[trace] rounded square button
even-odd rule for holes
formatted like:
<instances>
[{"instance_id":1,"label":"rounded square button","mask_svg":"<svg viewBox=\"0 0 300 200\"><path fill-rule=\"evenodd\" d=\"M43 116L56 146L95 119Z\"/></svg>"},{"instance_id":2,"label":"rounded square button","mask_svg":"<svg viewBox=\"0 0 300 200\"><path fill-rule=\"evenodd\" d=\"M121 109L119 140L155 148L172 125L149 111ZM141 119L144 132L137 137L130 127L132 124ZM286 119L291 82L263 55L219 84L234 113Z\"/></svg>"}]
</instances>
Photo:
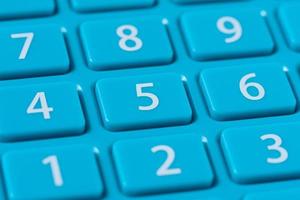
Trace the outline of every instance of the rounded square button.
<instances>
[{"instance_id":1,"label":"rounded square button","mask_svg":"<svg viewBox=\"0 0 300 200\"><path fill-rule=\"evenodd\" d=\"M82 110L80 101L75 84L69 83L52 83L50 84L29 85L14 87L4 87L0 89L0 140L8 142L13 141L35 139L54 137L59 137L77 135L83 133L85 126L85 119Z\"/></svg>"},{"instance_id":2,"label":"rounded square button","mask_svg":"<svg viewBox=\"0 0 300 200\"><path fill-rule=\"evenodd\" d=\"M104 124L107 129L115 131L166 126L188 124L192 119L192 110L183 84L179 76L175 74L154 74L152 75L138 76L117 78L103 79L98 81L96 87L96 92Z\"/></svg>"},{"instance_id":3,"label":"rounded square button","mask_svg":"<svg viewBox=\"0 0 300 200\"><path fill-rule=\"evenodd\" d=\"M254 65L250 64L246 66L227 67L221 68L207 69L202 72L200 78L200 83L204 92L210 113L212 117L218 120L232 120L248 118L287 114L295 112L296 106L296 100L291 87L285 73L279 64Z\"/></svg>"},{"instance_id":4,"label":"rounded square button","mask_svg":"<svg viewBox=\"0 0 300 200\"><path fill-rule=\"evenodd\" d=\"M213 184L214 177L204 146L201 140L201 136L196 134L184 134L180 135L174 135L137 139L124 141L120 141L114 144L113 149L113 154L122 189L126 194L133 195L140 195L154 193L168 192L182 190L207 188Z\"/></svg>"},{"instance_id":5,"label":"rounded square button","mask_svg":"<svg viewBox=\"0 0 300 200\"><path fill-rule=\"evenodd\" d=\"M33 26L20 26L1 28L0 41L1 45L0 46L1 57L0 62L0 79L4 79L47 75L60 74L65 73L69 70L70 64L69 58L64 38L59 26L55 25L35 25Z\"/></svg>"},{"instance_id":6,"label":"rounded square button","mask_svg":"<svg viewBox=\"0 0 300 200\"><path fill-rule=\"evenodd\" d=\"M154 0L111 0L107 1L97 0L71 0L72 5L75 10L81 12L101 11L104 11L118 9L123 9L140 8L144 7L153 6L156 1Z\"/></svg>"},{"instance_id":7,"label":"rounded square button","mask_svg":"<svg viewBox=\"0 0 300 200\"><path fill-rule=\"evenodd\" d=\"M3 159L3 169L8 198L11 200L28 199L32 200L49 199L55 200L62 199L98 199L102 196L104 189L98 167L92 149L86 146L73 146L44 148L40 148L28 150L16 151L5 153Z\"/></svg>"},{"instance_id":8,"label":"rounded square button","mask_svg":"<svg viewBox=\"0 0 300 200\"><path fill-rule=\"evenodd\" d=\"M299 21L300 15L299 11L300 7L300 3L299 2L293 3L289 2L288 4L284 4L280 6L279 13L279 18L288 43L291 48L297 51L300 51L300 32Z\"/></svg>"},{"instance_id":9,"label":"rounded square button","mask_svg":"<svg viewBox=\"0 0 300 200\"><path fill-rule=\"evenodd\" d=\"M80 29L81 37L87 60L88 66L95 70L102 70L126 68L141 66L157 65L170 63L173 59L173 52L165 25L163 25L161 18L142 18L126 19L104 20L84 23Z\"/></svg>"},{"instance_id":10,"label":"rounded square button","mask_svg":"<svg viewBox=\"0 0 300 200\"><path fill-rule=\"evenodd\" d=\"M50 15L54 13L56 8L56 5L54 0L43 0L39 1L35 0L25 0L27 1L21 0L1 0L0 13L0 19L8 19L19 18L30 17L45 16Z\"/></svg>"},{"instance_id":11,"label":"rounded square button","mask_svg":"<svg viewBox=\"0 0 300 200\"><path fill-rule=\"evenodd\" d=\"M300 123L289 123L287 124L282 124L259 126L236 128L227 129L222 133L221 142L225 157L226 158L231 175L234 180L239 183L253 183L274 181L300 178L300 162L299 155L300 147L298 143L299 139Z\"/></svg>"},{"instance_id":12,"label":"rounded square button","mask_svg":"<svg viewBox=\"0 0 300 200\"><path fill-rule=\"evenodd\" d=\"M210 10L208 9L184 14L181 20L182 29L187 45L187 47L192 58L201 61L244 57L251 56L259 56L269 54L273 52L275 46L267 26L263 18L260 14L260 11L253 9L239 9L237 10L224 8L223 10L218 9Z\"/></svg>"}]
</instances>

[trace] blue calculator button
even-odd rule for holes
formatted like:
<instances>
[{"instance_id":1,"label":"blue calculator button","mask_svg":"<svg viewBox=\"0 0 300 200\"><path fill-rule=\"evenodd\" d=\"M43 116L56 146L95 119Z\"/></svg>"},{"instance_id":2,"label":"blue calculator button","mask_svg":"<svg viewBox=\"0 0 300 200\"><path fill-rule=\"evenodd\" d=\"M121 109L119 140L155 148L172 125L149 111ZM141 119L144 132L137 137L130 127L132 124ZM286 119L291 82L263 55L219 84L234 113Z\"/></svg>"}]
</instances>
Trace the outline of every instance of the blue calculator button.
<instances>
[{"instance_id":1,"label":"blue calculator button","mask_svg":"<svg viewBox=\"0 0 300 200\"><path fill-rule=\"evenodd\" d=\"M7 195L10 200L33 200L50 199L54 200L59 199L86 199L99 199L102 195L104 189L95 157L91 148L84 146L74 146L76 145L67 147L39 148L29 150L15 151L4 154L3 161L3 169L5 182L7 191Z\"/></svg>"},{"instance_id":2,"label":"blue calculator button","mask_svg":"<svg viewBox=\"0 0 300 200\"><path fill-rule=\"evenodd\" d=\"M300 3L288 3L290 4L285 4L280 7L279 12L279 16L281 23L281 25L286 36L289 46L293 49L297 51L300 51L300 32L299 21L300 15L299 11L300 7Z\"/></svg>"},{"instance_id":3,"label":"blue calculator button","mask_svg":"<svg viewBox=\"0 0 300 200\"><path fill-rule=\"evenodd\" d=\"M208 9L196 12L186 13L181 20L182 30L184 34L188 49L192 58L199 60L205 60L224 59L240 57L265 55L273 52L274 48L274 44L265 21L258 11L241 9L237 10L229 10L225 9L221 10L211 10Z\"/></svg>"},{"instance_id":4,"label":"blue calculator button","mask_svg":"<svg viewBox=\"0 0 300 200\"><path fill-rule=\"evenodd\" d=\"M182 82L180 77L175 74L161 74L157 75L151 75L128 77L105 79L97 81L96 91L105 127L113 131L131 129L157 127L163 126L187 124L192 120L192 112L183 82Z\"/></svg>"},{"instance_id":5,"label":"blue calculator button","mask_svg":"<svg viewBox=\"0 0 300 200\"><path fill-rule=\"evenodd\" d=\"M113 146L113 154L122 190L127 194L132 195L140 195L150 193L168 192L188 189L205 188L211 186L213 181L214 177L204 146L201 140L201 136L196 134L183 134L181 135L173 135L139 139L120 141Z\"/></svg>"},{"instance_id":6,"label":"blue calculator button","mask_svg":"<svg viewBox=\"0 0 300 200\"><path fill-rule=\"evenodd\" d=\"M225 1L223 0L173 0L174 2L179 3L185 4L186 3L199 3L208 2L212 2Z\"/></svg>"},{"instance_id":7,"label":"blue calculator button","mask_svg":"<svg viewBox=\"0 0 300 200\"><path fill-rule=\"evenodd\" d=\"M21 0L1 0L0 5L0 19L5 19L29 17L43 16L50 15L54 13L56 8L55 1L53 0L39 0L41 1L33 0L25 0L27 1Z\"/></svg>"},{"instance_id":8,"label":"blue calculator button","mask_svg":"<svg viewBox=\"0 0 300 200\"><path fill-rule=\"evenodd\" d=\"M170 63L173 59L173 52L167 32L161 18L140 18L128 19L122 18L124 19L108 20L104 20L92 22L88 22L82 25L80 30L88 64L92 69L99 70L134 67L141 66L164 64Z\"/></svg>"},{"instance_id":9,"label":"blue calculator button","mask_svg":"<svg viewBox=\"0 0 300 200\"><path fill-rule=\"evenodd\" d=\"M0 51L2 55L0 61L0 78L3 79L21 77L27 77L45 75L60 74L68 71L70 63L66 46L63 35L60 30L60 27L55 25L36 25L34 26L16 26L9 28L1 28L0 31Z\"/></svg>"},{"instance_id":10,"label":"blue calculator button","mask_svg":"<svg viewBox=\"0 0 300 200\"><path fill-rule=\"evenodd\" d=\"M288 80L285 73L280 66L276 64L257 65L250 64L246 66L221 68L207 69L202 72L200 79L200 83L204 91L204 92L211 116L218 120L232 120L245 118L260 117L293 113L296 108L296 100Z\"/></svg>"},{"instance_id":11,"label":"blue calculator button","mask_svg":"<svg viewBox=\"0 0 300 200\"><path fill-rule=\"evenodd\" d=\"M299 144L300 135L298 134L300 130L300 123L292 123L290 124L281 124L252 127L234 128L225 130L222 135L221 142L231 175L234 180L240 183L251 183L273 181L285 179L291 179L300 178L300 165L299 154L300 148Z\"/></svg>"},{"instance_id":12,"label":"blue calculator button","mask_svg":"<svg viewBox=\"0 0 300 200\"><path fill-rule=\"evenodd\" d=\"M77 93L76 86L70 83L55 83L51 84L30 85L15 87L4 87L0 89L0 140L3 141L10 141L42 138L57 137L81 134L85 128L85 121L81 107L79 97Z\"/></svg>"},{"instance_id":13,"label":"blue calculator button","mask_svg":"<svg viewBox=\"0 0 300 200\"><path fill-rule=\"evenodd\" d=\"M244 199L245 200L286 200L299 200L300 198L300 192L299 188L295 189L279 190L276 191L266 192L264 192L256 193L247 195Z\"/></svg>"},{"instance_id":14,"label":"blue calculator button","mask_svg":"<svg viewBox=\"0 0 300 200\"><path fill-rule=\"evenodd\" d=\"M97 0L88 0L90 1L82 0L72 0L71 2L74 9L81 12L98 11L120 9L124 9L139 8L144 7L153 6L156 0L111 0L107 1Z\"/></svg>"}]
</instances>

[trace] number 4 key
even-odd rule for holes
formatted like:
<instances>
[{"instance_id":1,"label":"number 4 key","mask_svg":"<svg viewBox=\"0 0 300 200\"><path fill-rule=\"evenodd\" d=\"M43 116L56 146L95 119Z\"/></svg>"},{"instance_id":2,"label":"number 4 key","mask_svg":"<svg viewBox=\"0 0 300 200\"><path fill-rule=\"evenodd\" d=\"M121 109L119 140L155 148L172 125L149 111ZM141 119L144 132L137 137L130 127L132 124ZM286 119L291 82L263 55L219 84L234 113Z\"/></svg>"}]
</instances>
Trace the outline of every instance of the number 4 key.
<instances>
[{"instance_id":1,"label":"number 4 key","mask_svg":"<svg viewBox=\"0 0 300 200\"><path fill-rule=\"evenodd\" d=\"M0 122L0 137L2 141L13 141L33 139L44 138L68 136L81 134L85 128L85 121L81 106L80 100L77 92L76 85L71 83L53 83L49 84L43 84L2 88L0 90L0 96L3 96L0 100ZM18 126L16 126L16 118L17 120Z\"/></svg>"}]
</instances>

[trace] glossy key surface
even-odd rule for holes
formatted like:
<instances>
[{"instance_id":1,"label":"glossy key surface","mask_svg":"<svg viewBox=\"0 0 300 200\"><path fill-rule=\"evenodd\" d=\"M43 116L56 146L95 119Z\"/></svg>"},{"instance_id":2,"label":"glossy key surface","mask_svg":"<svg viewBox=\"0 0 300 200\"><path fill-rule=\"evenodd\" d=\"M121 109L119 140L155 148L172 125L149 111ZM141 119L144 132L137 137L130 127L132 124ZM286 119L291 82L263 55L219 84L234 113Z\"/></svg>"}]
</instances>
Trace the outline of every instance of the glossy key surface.
<instances>
[{"instance_id":1,"label":"glossy key surface","mask_svg":"<svg viewBox=\"0 0 300 200\"><path fill-rule=\"evenodd\" d=\"M129 195L139 195L149 193L155 193L199 188L199 189L208 187L212 184L214 177L204 146L201 140L201 136L196 134L183 134L181 135L173 135L162 137L156 137L131 140L117 142L113 147L113 153L118 174L122 190Z\"/></svg>"},{"instance_id":2,"label":"glossy key surface","mask_svg":"<svg viewBox=\"0 0 300 200\"><path fill-rule=\"evenodd\" d=\"M171 45L165 26L162 22L162 18L156 17L136 18L123 18L97 21L84 23L80 29L81 36L86 56L86 62L92 69L99 70L109 70L121 68L127 68L140 66L142 67L151 65L166 64L170 63L173 59L174 54ZM152 41L155 37L155 42Z\"/></svg>"},{"instance_id":3,"label":"glossy key surface","mask_svg":"<svg viewBox=\"0 0 300 200\"><path fill-rule=\"evenodd\" d=\"M25 77L34 77L44 75L49 75L66 73L70 67L70 61L63 35L59 26L52 24L47 25L37 25L5 27L0 27L0 50L1 54L0 65L0 79L5 79Z\"/></svg>"},{"instance_id":4,"label":"glossy key surface","mask_svg":"<svg viewBox=\"0 0 300 200\"><path fill-rule=\"evenodd\" d=\"M289 124L282 124L259 126L226 129L222 134L221 141L222 146L232 178L239 183L247 183L266 182L276 180L300 178L300 161L298 155L300 149L298 144L300 125L299 123L291 123Z\"/></svg>"},{"instance_id":5,"label":"glossy key surface","mask_svg":"<svg viewBox=\"0 0 300 200\"><path fill-rule=\"evenodd\" d=\"M96 90L99 107L100 107L103 121L106 128L116 131L120 130L137 129L175 125L182 125L191 122L192 118L192 112L183 82L182 82L181 77L175 74L152 74L154 75L142 76L137 76L109 79L105 79L97 81Z\"/></svg>"},{"instance_id":6,"label":"glossy key surface","mask_svg":"<svg viewBox=\"0 0 300 200\"><path fill-rule=\"evenodd\" d=\"M279 16L281 24L281 25L285 34L286 39L288 43L291 48L297 51L300 51L300 29L298 25L299 20L298 20L300 15L299 13L300 3L294 3L292 4L283 4L279 9Z\"/></svg>"},{"instance_id":7,"label":"glossy key surface","mask_svg":"<svg viewBox=\"0 0 300 200\"><path fill-rule=\"evenodd\" d=\"M50 84L27 85L16 87L5 87L0 89L0 111L0 141L10 141L34 139L43 138L68 136L81 134L85 128L85 122L77 90L76 85L71 83L54 83Z\"/></svg>"},{"instance_id":8,"label":"glossy key surface","mask_svg":"<svg viewBox=\"0 0 300 200\"><path fill-rule=\"evenodd\" d=\"M271 64L259 65L254 64L241 66L223 68L207 69L202 72L200 78L200 84L204 92L210 113L212 117L218 120L227 120L269 116L276 115L293 113L296 108L296 100L286 75L282 68L279 64Z\"/></svg>"},{"instance_id":9,"label":"glossy key surface","mask_svg":"<svg viewBox=\"0 0 300 200\"><path fill-rule=\"evenodd\" d=\"M123 9L140 8L152 6L157 1L155 0L112 0L108 1L96 0L88 0L90 1L82 0L71 0L73 8L78 11L82 12L97 11L104 11L118 9Z\"/></svg>"},{"instance_id":10,"label":"glossy key surface","mask_svg":"<svg viewBox=\"0 0 300 200\"><path fill-rule=\"evenodd\" d=\"M27 1L21 0L2 0L0 4L0 19L6 19L34 17L46 16L49 15L54 14L56 7L55 0L39 0L41 1L33 0L25 0Z\"/></svg>"},{"instance_id":11,"label":"glossy key surface","mask_svg":"<svg viewBox=\"0 0 300 200\"><path fill-rule=\"evenodd\" d=\"M30 199L34 200L41 199L71 199L75 197L79 199L99 199L102 195L103 191L103 187L99 169L92 149L86 146L67 146L65 147L61 147L41 148L10 152L4 155L3 160L3 166L4 176L7 186L8 198L13 200L20 199Z\"/></svg>"},{"instance_id":12,"label":"glossy key surface","mask_svg":"<svg viewBox=\"0 0 300 200\"><path fill-rule=\"evenodd\" d=\"M182 30L190 56L194 59L199 60L213 60L253 56L257 56L269 54L274 50L274 43L271 36L264 18L260 15L259 10L246 8L241 10L229 9L224 9L220 10L216 9L206 9L195 12L185 13L181 19Z\"/></svg>"}]
</instances>

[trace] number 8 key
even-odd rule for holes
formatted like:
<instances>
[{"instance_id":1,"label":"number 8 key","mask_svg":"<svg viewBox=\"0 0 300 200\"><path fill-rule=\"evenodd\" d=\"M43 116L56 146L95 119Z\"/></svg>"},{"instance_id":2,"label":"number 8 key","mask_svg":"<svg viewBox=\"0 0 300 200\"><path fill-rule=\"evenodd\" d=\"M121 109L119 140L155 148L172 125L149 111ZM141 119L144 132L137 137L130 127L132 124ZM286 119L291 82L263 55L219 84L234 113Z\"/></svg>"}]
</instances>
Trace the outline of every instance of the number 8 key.
<instances>
[{"instance_id":1,"label":"number 8 key","mask_svg":"<svg viewBox=\"0 0 300 200\"><path fill-rule=\"evenodd\" d=\"M87 64L94 70L102 70L126 68L130 67L145 66L170 63L173 59L173 52L165 26L162 22L162 18L153 18L129 19L117 19L113 20L88 22L83 24L80 29L80 33L86 55Z\"/></svg>"}]
</instances>

